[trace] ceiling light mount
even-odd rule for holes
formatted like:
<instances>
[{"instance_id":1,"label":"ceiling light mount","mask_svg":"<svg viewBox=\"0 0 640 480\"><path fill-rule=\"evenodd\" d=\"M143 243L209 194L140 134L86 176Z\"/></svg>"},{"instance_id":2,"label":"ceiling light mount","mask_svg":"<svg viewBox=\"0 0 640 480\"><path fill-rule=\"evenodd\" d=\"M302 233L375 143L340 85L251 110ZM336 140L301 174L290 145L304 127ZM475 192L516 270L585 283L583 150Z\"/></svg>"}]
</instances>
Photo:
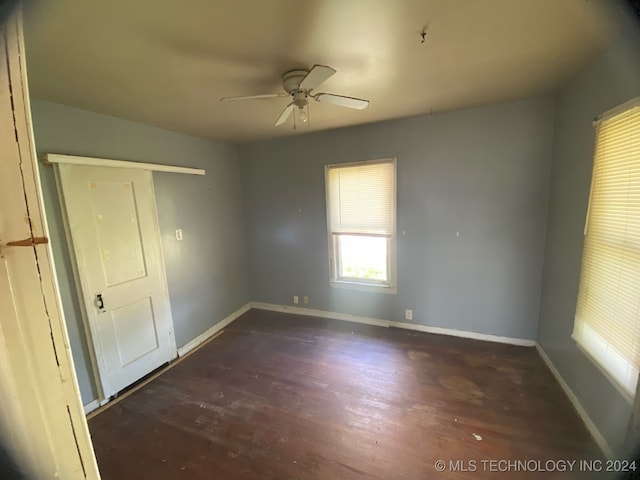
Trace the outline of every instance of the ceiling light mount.
<instances>
[{"instance_id":1,"label":"ceiling light mount","mask_svg":"<svg viewBox=\"0 0 640 480\"><path fill-rule=\"evenodd\" d=\"M309 72L305 70L293 70L286 72L283 76L283 87L286 92L293 96L300 90L300 85L303 79L307 76Z\"/></svg>"},{"instance_id":2,"label":"ceiling light mount","mask_svg":"<svg viewBox=\"0 0 640 480\"><path fill-rule=\"evenodd\" d=\"M422 29L420 33L419 33L421 40L420 39L420 44L424 44L426 42L426 38L427 34L428 24L426 24Z\"/></svg>"}]
</instances>

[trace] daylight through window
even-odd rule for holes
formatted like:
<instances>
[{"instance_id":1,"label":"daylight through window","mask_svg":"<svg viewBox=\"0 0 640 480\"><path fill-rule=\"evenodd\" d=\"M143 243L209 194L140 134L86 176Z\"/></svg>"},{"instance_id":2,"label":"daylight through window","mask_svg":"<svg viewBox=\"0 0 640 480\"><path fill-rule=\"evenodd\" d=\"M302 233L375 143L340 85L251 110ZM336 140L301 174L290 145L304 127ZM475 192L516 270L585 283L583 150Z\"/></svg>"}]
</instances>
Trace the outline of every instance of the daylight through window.
<instances>
[{"instance_id":1,"label":"daylight through window","mask_svg":"<svg viewBox=\"0 0 640 480\"><path fill-rule=\"evenodd\" d=\"M606 116L596 125L596 144L590 202L585 229L585 236L580 283L573 336L578 343L597 364L631 397L635 394L640 364L640 102L634 100Z\"/></svg>"},{"instance_id":2,"label":"daylight through window","mask_svg":"<svg viewBox=\"0 0 640 480\"><path fill-rule=\"evenodd\" d=\"M395 177L396 163L394 159L381 160L326 166L328 229L329 227L329 254L331 262L332 283L378 287L395 288L395 221L396 208Z\"/></svg>"}]
</instances>

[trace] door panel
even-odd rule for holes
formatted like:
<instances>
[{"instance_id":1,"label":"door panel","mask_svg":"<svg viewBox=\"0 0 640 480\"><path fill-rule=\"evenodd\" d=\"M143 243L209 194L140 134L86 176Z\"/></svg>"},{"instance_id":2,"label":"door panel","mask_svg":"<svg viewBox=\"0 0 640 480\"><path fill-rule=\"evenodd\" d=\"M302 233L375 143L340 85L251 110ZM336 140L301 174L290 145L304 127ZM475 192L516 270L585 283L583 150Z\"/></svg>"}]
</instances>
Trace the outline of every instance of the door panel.
<instances>
[{"instance_id":1,"label":"door panel","mask_svg":"<svg viewBox=\"0 0 640 480\"><path fill-rule=\"evenodd\" d=\"M175 343L159 233L151 172L141 170L61 164L57 166L63 204L67 217L68 231L75 255L76 271L82 291L90 331L105 397L111 396L176 356Z\"/></svg>"},{"instance_id":2,"label":"door panel","mask_svg":"<svg viewBox=\"0 0 640 480\"><path fill-rule=\"evenodd\" d=\"M130 182L89 182L89 194L91 202L92 216L102 258L102 265L107 286L112 286L138 279L146 275L146 266L144 260L144 253L139 228L135 194Z\"/></svg>"},{"instance_id":3,"label":"door panel","mask_svg":"<svg viewBox=\"0 0 640 480\"><path fill-rule=\"evenodd\" d=\"M153 311L152 299L148 297L132 304L126 305L110 311L111 318L113 326L120 359L120 365L124 367L145 355L153 351L159 347Z\"/></svg>"}]
</instances>

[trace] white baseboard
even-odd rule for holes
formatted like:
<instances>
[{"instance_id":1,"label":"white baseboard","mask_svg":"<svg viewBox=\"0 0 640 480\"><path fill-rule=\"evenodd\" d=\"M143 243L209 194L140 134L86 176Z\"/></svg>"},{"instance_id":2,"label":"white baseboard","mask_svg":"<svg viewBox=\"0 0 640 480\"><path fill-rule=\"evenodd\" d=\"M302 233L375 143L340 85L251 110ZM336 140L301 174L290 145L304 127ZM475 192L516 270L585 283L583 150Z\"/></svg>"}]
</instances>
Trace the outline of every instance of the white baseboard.
<instances>
[{"instance_id":1,"label":"white baseboard","mask_svg":"<svg viewBox=\"0 0 640 480\"><path fill-rule=\"evenodd\" d=\"M389 321L370 317L299 307L255 302L248 304L253 308L279 312L340 320L363 324L404 329L424 332L433 334L446 335L479 340L533 347L537 343L533 340L498 336L467 331L428 326L417 324Z\"/></svg>"},{"instance_id":2,"label":"white baseboard","mask_svg":"<svg viewBox=\"0 0 640 480\"><path fill-rule=\"evenodd\" d=\"M182 357L206 341L211 337L245 313L251 308L250 303L248 303L243 306L226 317L201 334L196 337L178 349L178 357Z\"/></svg>"},{"instance_id":3,"label":"white baseboard","mask_svg":"<svg viewBox=\"0 0 640 480\"><path fill-rule=\"evenodd\" d=\"M321 310L307 308L256 302L250 302L250 307L253 308L271 311L286 313L339 320L384 327L389 327L390 322L385 320L375 318Z\"/></svg>"},{"instance_id":4,"label":"white baseboard","mask_svg":"<svg viewBox=\"0 0 640 480\"><path fill-rule=\"evenodd\" d=\"M607 458L614 460L615 456L607 441L602 435L597 427L593 422L569 386L565 381L548 356L540 344L536 344L536 348L544 362L556 379L572 404L593 438Z\"/></svg>"},{"instance_id":5,"label":"white baseboard","mask_svg":"<svg viewBox=\"0 0 640 480\"><path fill-rule=\"evenodd\" d=\"M478 340L522 346L532 347L537 344L534 340L511 337L507 337L481 333L444 328L401 322L390 322L391 327L406 329L441 335L445 335Z\"/></svg>"},{"instance_id":6,"label":"white baseboard","mask_svg":"<svg viewBox=\"0 0 640 480\"><path fill-rule=\"evenodd\" d=\"M100 407L100 401L96 399L87 404L83 406L85 415L89 414L90 413Z\"/></svg>"}]
</instances>

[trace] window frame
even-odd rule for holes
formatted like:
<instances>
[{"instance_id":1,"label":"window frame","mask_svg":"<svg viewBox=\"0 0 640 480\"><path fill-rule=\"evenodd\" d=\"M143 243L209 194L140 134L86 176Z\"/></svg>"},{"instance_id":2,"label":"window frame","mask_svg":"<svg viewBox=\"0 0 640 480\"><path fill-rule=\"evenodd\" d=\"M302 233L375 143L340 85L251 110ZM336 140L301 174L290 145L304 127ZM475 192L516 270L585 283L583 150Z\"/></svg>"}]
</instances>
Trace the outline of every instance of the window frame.
<instances>
[{"instance_id":1,"label":"window frame","mask_svg":"<svg viewBox=\"0 0 640 480\"><path fill-rule=\"evenodd\" d=\"M371 292L393 294L397 294L397 166L397 159L392 157L378 159L349 162L326 164L324 168L325 172L325 199L327 234L329 262L329 283L331 287ZM352 232L333 232L331 226L330 190L329 173L332 169L380 164L390 163L392 167L392 226L390 234L369 234L356 231ZM340 270L339 239L341 235L348 236L387 237L387 282L373 279L370 280L352 277L339 277Z\"/></svg>"},{"instance_id":2,"label":"window frame","mask_svg":"<svg viewBox=\"0 0 640 480\"><path fill-rule=\"evenodd\" d=\"M578 330L587 328L591 329L588 324L578 322L577 314L580 296L578 296L571 337L576 343L577 348L581 351L608 380L612 385L629 404L633 404L636 392L631 392L623 382L617 378L613 371L615 367L607 363L605 357L602 358L590 349L588 345L589 339L584 333L578 334ZM581 266L584 259L584 244L586 244L589 227L589 223L592 207L596 171L598 166L597 161L597 154L598 142L601 141L597 128L600 124L628 111L640 107L640 97L636 97L605 112L595 118L593 122L594 132L594 149L591 179L588 204L583 233L584 234L583 249L581 256ZM583 272L581 267L579 281L579 287L583 280ZM598 336L596 340L600 339L608 344L608 340ZM630 360L623 359L627 362Z\"/></svg>"}]
</instances>

